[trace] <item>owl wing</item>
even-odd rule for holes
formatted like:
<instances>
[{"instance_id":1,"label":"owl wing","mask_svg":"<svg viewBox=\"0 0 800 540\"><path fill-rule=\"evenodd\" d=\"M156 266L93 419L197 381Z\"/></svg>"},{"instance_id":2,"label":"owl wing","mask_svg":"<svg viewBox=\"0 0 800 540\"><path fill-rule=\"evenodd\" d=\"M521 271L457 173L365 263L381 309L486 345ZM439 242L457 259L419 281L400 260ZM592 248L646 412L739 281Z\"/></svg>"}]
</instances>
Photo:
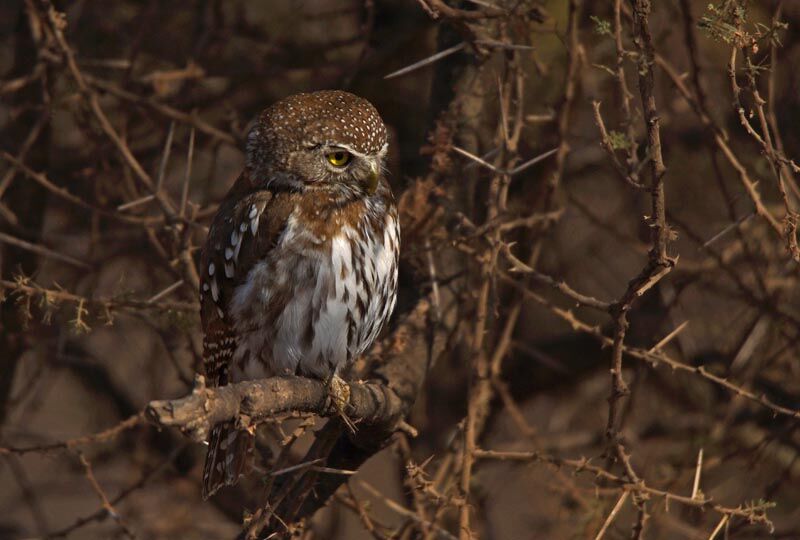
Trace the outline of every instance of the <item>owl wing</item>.
<instances>
[{"instance_id":1,"label":"owl wing","mask_svg":"<svg viewBox=\"0 0 800 540\"><path fill-rule=\"evenodd\" d=\"M245 281L251 268L268 254L278 240L294 207L294 194L264 190L253 191L247 173L243 173L226 197L213 220L201 258L201 317L204 333L203 359L208 386L220 386L230 383L230 371L238 340L228 306L236 288ZM245 431L237 430L233 422L225 422L213 428L210 437L203 478L203 497L207 498L224 485L233 485L246 470L253 444L253 435Z\"/></svg>"},{"instance_id":2,"label":"owl wing","mask_svg":"<svg viewBox=\"0 0 800 540\"><path fill-rule=\"evenodd\" d=\"M208 385L217 386L229 383L229 369L237 338L229 309L229 303L237 287L244 283L253 266L264 259L276 244L296 204L296 195L286 191L252 190L247 173L243 173L231 189L215 215L201 256L200 273L201 319L204 332L204 364Z\"/></svg>"}]
</instances>

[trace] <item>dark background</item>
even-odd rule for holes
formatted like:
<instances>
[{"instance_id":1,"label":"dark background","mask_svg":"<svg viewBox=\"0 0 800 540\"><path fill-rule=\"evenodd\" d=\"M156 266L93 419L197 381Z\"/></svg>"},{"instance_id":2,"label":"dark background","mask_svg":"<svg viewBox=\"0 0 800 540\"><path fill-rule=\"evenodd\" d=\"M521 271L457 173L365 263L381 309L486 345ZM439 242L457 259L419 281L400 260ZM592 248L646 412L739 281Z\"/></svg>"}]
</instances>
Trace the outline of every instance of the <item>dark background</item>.
<instances>
[{"instance_id":1,"label":"dark background","mask_svg":"<svg viewBox=\"0 0 800 540\"><path fill-rule=\"evenodd\" d=\"M0 266L3 299L0 326L0 447L15 449L0 452L0 538L234 538L243 515L238 492L225 492L208 503L199 498L203 449L170 432L139 424L115 436L65 448L18 451L102 431L139 412L149 401L186 394L198 365L201 339L192 276L199 246L217 204L243 167L243 138L250 120L269 103L298 91L343 88L372 100L391 130L390 182L400 200L404 230L399 318L437 285L441 313L432 367L410 421L421 433L415 440L401 437L361 468L337 500L315 517L306 538L433 538L458 533L463 425L482 359L498 357L483 404L477 446L488 449L543 452L559 458L582 459L624 477L623 466L609 454L606 438L611 354L587 328L613 336L613 319L517 272L503 255L484 272L484 256L501 243L536 269L587 295L613 303L648 261L650 194L623 181L602 145L591 102L597 99L621 163L634 140L642 183L649 185L649 153L638 83L640 69L626 0L622 13L623 67L633 110L627 118L616 74L613 2L483 2L511 9L513 15L470 19L427 13L424 2L404 0L62 2L64 43L53 36L47 2L6 0L0 4ZM793 259L778 178L784 179L789 209L798 208L796 172L789 160L799 154L800 5L794 2L750 1L743 20L724 18L744 2L671 0L656 3L650 18L653 45L695 97L685 100L661 64L655 66L655 98L661 130L670 256L678 259L673 270L633 304L625 345L647 351L688 320L662 350L684 366L703 368L721 379L624 355L624 376L632 393L622 400L620 431L639 477L651 488L691 497L699 450L704 453L699 491L728 509L755 505L758 517L766 501L773 527L731 516L715 538L800 538L800 393L798 263ZM594 538L626 489L570 466L483 461L472 470L469 499L473 537L492 539ZM644 538L708 538L727 512L650 495ZM169 201L181 201L191 129L195 134L185 219L170 218L132 167L97 115L98 107L152 182L157 181L171 122L174 136L161 183ZM771 143L787 160L771 161L741 50L735 67L743 114L759 136L742 126L727 64L744 30L757 41L748 45L756 86L775 122L769 129ZM505 168L560 146L562 152L512 177L499 218L490 216L497 175L452 149L455 145ZM629 538L638 513L630 496L604 538ZM760 216L739 173L714 138L721 135L764 201ZM463 41L463 50L399 77L386 75ZM550 217L494 235L493 223L537 215ZM342 499L361 501L374 520L373 532ZM503 146L503 124L521 126L517 148ZM109 518L87 470L119 514ZM487 317L483 343L476 345L475 320L480 312ZM492 11L480 2L449 3L470 12ZM767 399L767 405L739 395L742 388ZM776 8L787 27L770 31ZM488 283L488 303L482 313L480 291ZM698 105L710 116L711 128L695 112ZM542 296L522 297L519 286ZM589 327L568 324L572 314Z\"/></svg>"}]
</instances>

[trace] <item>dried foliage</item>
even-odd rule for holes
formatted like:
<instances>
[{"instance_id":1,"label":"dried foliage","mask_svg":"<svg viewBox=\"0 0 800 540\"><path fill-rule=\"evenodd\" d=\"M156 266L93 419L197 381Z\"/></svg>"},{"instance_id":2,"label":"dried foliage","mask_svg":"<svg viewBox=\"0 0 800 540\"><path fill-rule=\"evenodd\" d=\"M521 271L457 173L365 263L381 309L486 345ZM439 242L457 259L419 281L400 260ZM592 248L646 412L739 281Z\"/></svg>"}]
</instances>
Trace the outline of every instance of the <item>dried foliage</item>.
<instances>
[{"instance_id":1,"label":"dried foliage","mask_svg":"<svg viewBox=\"0 0 800 540\"><path fill-rule=\"evenodd\" d=\"M160 3L17 0L0 5L0 461L0 537L7 538L568 538L800 538L800 323L798 222L800 130L797 125L800 6L788 1L364 0ZM327 402L321 382L291 376L206 389L201 375L196 258L217 204L242 167L243 140L251 117L274 100L300 90L345 88L373 100L392 131L391 182L399 200L403 232L400 300L391 329L353 371L348 409L356 430L346 428ZM199 498L204 439L212 425L225 419L257 432L259 456L251 476L206 502Z\"/></svg>"}]
</instances>

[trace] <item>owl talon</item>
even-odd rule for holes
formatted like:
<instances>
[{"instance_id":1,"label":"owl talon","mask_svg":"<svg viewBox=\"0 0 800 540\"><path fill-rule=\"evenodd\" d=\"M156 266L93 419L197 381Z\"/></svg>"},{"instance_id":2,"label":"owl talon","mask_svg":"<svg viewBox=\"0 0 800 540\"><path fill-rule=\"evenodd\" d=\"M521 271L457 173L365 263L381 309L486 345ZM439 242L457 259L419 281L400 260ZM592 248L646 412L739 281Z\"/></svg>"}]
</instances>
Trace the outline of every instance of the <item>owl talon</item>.
<instances>
[{"instance_id":1,"label":"owl talon","mask_svg":"<svg viewBox=\"0 0 800 540\"><path fill-rule=\"evenodd\" d=\"M339 416L352 433L356 433L356 428L355 423L351 420L347 414L346 409L349 404L350 394L350 388L346 381L335 374L327 381L328 394L326 400L326 410Z\"/></svg>"}]
</instances>

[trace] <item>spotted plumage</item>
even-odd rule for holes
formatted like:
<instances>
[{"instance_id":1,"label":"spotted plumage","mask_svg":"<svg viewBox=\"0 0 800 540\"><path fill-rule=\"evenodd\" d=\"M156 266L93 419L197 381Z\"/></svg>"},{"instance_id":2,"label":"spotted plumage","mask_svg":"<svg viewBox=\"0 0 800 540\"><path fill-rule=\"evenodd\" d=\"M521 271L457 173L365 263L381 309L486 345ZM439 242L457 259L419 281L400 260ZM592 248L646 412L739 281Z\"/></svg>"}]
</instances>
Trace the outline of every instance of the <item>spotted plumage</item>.
<instances>
[{"instance_id":1,"label":"spotted plumage","mask_svg":"<svg viewBox=\"0 0 800 540\"><path fill-rule=\"evenodd\" d=\"M362 98L337 90L291 96L263 111L248 137L246 168L228 194L214 218L202 256L201 312L205 334L204 351L206 375L213 385L284 374L298 374L327 380L344 375L351 363L371 345L390 316L395 303L400 232L394 200L382 172L387 146L386 130L375 108ZM247 469L253 435L230 424L221 424L212 430L203 481L203 492L206 497L223 485L235 483Z\"/></svg>"}]
</instances>

